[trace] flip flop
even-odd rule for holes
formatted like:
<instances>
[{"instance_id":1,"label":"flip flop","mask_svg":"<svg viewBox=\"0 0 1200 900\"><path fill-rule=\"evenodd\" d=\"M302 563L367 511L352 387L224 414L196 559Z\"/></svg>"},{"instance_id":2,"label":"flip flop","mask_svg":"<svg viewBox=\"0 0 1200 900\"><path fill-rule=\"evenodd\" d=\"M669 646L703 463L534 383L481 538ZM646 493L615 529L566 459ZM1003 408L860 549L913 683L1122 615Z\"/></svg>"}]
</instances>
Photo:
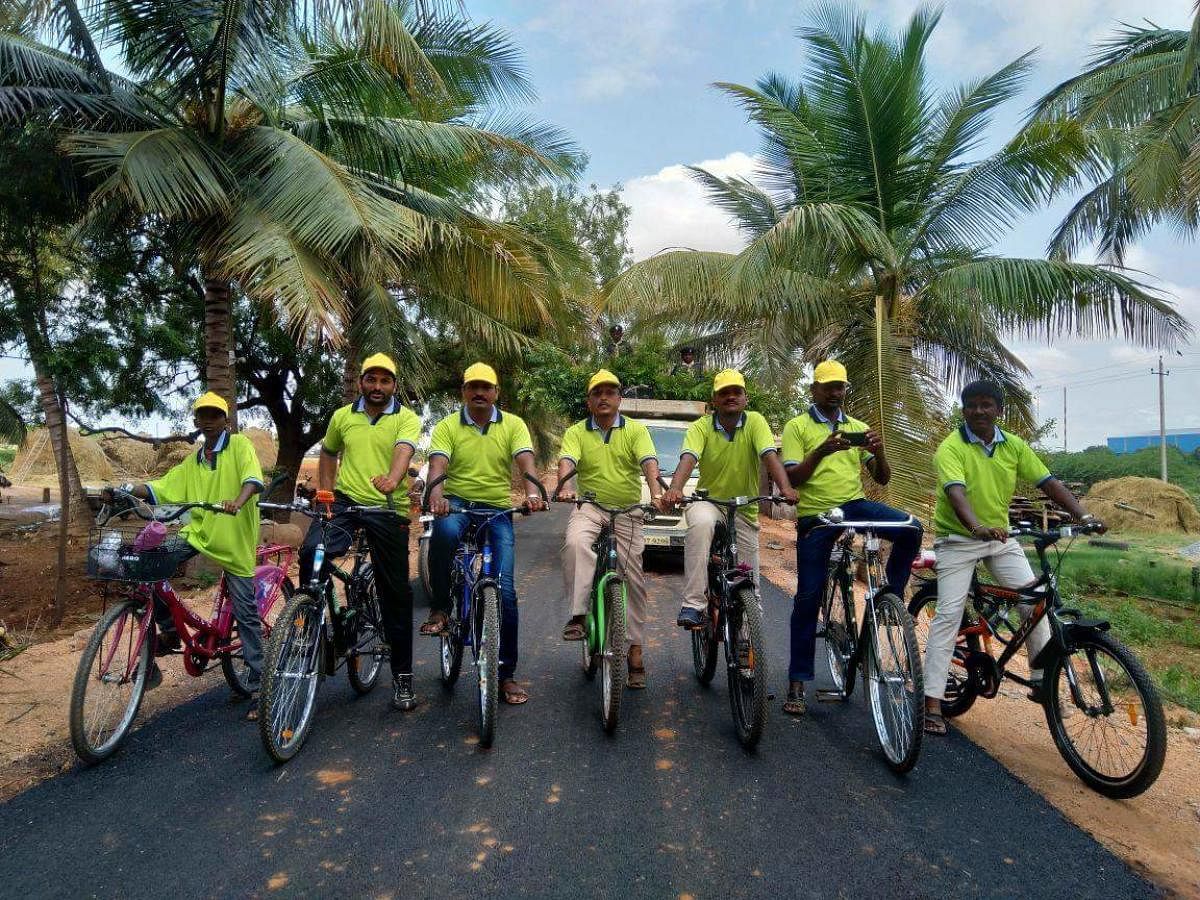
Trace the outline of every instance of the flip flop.
<instances>
[{"instance_id":1,"label":"flip flop","mask_svg":"<svg viewBox=\"0 0 1200 900\"><path fill-rule=\"evenodd\" d=\"M806 714L807 710L806 696L802 693L795 693L789 692L782 706L782 711L790 715L797 716Z\"/></svg>"},{"instance_id":2,"label":"flip flop","mask_svg":"<svg viewBox=\"0 0 1200 900\"><path fill-rule=\"evenodd\" d=\"M580 622L570 621L564 628L562 635L563 641L582 641L585 637L584 623Z\"/></svg>"},{"instance_id":3,"label":"flip flop","mask_svg":"<svg viewBox=\"0 0 1200 900\"><path fill-rule=\"evenodd\" d=\"M501 686L501 692L505 703L509 705L521 705L529 701L529 695L523 688L514 681L505 682L510 687Z\"/></svg>"},{"instance_id":4,"label":"flip flop","mask_svg":"<svg viewBox=\"0 0 1200 900\"><path fill-rule=\"evenodd\" d=\"M925 714L924 729L925 733L938 736L944 736L948 734L948 727L945 719L942 714L926 710Z\"/></svg>"},{"instance_id":5,"label":"flip flop","mask_svg":"<svg viewBox=\"0 0 1200 900\"><path fill-rule=\"evenodd\" d=\"M432 616L419 627L419 632L422 636L439 637L443 635L447 630L450 621L446 617L438 618Z\"/></svg>"},{"instance_id":6,"label":"flip flop","mask_svg":"<svg viewBox=\"0 0 1200 900\"><path fill-rule=\"evenodd\" d=\"M628 675L626 683L627 688L639 690L646 688L646 670L644 666L634 666L630 665L628 669Z\"/></svg>"}]
</instances>

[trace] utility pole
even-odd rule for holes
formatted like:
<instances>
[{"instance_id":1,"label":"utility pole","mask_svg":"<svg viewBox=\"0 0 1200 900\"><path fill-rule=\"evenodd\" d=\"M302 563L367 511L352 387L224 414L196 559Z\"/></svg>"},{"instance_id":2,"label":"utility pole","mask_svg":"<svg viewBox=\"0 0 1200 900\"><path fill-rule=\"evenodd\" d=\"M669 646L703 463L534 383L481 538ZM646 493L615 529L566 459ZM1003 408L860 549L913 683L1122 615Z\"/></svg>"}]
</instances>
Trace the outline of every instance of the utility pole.
<instances>
[{"instance_id":1,"label":"utility pole","mask_svg":"<svg viewBox=\"0 0 1200 900\"><path fill-rule=\"evenodd\" d=\"M1157 370L1152 370L1152 374L1158 374L1159 418L1160 460L1161 479L1164 483L1168 482L1167 454L1165 420L1165 400L1164 377L1170 372L1164 370L1163 357L1159 354Z\"/></svg>"},{"instance_id":2,"label":"utility pole","mask_svg":"<svg viewBox=\"0 0 1200 900\"><path fill-rule=\"evenodd\" d=\"M1067 388L1064 384L1063 391L1063 451L1067 453Z\"/></svg>"}]
</instances>

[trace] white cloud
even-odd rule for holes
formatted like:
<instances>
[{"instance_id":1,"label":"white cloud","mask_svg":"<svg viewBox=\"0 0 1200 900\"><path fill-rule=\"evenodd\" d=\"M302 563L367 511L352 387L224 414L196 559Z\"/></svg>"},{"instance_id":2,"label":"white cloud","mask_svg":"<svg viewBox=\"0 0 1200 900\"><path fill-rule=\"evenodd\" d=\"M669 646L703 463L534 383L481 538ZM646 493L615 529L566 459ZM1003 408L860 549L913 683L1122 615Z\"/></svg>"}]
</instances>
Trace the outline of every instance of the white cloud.
<instances>
[{"instance_id":1,"label":"white cloud","mask_svg":"<svg viewBox=\"0 0 1200 900\"><path fill-rule=\"evenodd\" d=\"M663 168L655 174L633 178L624 185L623 199L631 208L629 235L635 261L644 259L666 248L683 247L692 249L736 252L746 243L725 213L709 202L703 188L689 176L685 165L678 164ZM749 178L755 167L755 158L739 150L718 160L707 160L695 164L721 176L738 175Z\"/></svg>"}]
</instances>

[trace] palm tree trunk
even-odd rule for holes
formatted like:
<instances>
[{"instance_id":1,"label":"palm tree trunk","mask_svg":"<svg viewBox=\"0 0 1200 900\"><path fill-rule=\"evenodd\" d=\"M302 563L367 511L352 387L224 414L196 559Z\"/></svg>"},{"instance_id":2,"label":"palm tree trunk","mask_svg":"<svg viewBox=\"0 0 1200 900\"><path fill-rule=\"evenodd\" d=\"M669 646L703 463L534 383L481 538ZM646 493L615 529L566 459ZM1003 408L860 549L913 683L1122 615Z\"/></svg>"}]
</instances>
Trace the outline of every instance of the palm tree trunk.
<instances>
[{"instance_id":1,"label":"palm tree trunk","mask_svg":"<svg viewBox=\"0 0 1200 900\"><path fill-rule=\"evenodd\" d=\"M352 338L347 342L345 366L343 374L343 390L342 399L345 404L353 403L357 398L360 392L359 377L359 370L361 350Z\"/></svg>"},{"instance_id":2,"label":"palm tree trunk","mask_svg":"<svg viewBox=\"0 0 1200 900\"><path fill-rule=\"evenodd\" d=\"M238 427L236 401L236 379L233 362L231 285L227 280L205 277L204 282L204 317L207 390L215 392L226 400L230 408L229 420L230 430L236 432Z\"/></svg>"}]
</instances>

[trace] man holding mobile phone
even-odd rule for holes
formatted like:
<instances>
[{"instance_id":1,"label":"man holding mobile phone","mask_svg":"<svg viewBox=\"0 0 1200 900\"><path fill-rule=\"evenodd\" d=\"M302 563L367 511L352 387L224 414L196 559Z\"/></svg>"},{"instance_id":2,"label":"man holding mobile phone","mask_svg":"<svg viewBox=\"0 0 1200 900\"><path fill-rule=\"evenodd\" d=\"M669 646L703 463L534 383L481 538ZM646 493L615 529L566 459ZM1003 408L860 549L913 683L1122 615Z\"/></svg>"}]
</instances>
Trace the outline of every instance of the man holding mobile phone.
<instances>
[{"instance_id":1,"label":"man holding mobile phone","mask_svg":"<svg viewBox=\"0 0 1200 900\"><path fill-rule=\"evenodd\" d=\"M797 588L791 620L791 652L788 695L782 710L795 716L806 713L805 683L814 679L816 621L831 551L840 531L829 528L818 528L817 516L840 506L849 520L906 521L910 515L892 507L866 499L860 470L865 467L877 483L885 486L892 476L881 438L864 423L845 414L843 407L849 388L847 371L839 361L826 360L815 367L812 388L813 402L807 412L789 421L783 431L782 454L790 483L797 489ZM902 597L911 571L911 565L920 549L922 530L919 526L878 530L892 545L886 569L887 589Z\"/></svg>"}]
</instances>

